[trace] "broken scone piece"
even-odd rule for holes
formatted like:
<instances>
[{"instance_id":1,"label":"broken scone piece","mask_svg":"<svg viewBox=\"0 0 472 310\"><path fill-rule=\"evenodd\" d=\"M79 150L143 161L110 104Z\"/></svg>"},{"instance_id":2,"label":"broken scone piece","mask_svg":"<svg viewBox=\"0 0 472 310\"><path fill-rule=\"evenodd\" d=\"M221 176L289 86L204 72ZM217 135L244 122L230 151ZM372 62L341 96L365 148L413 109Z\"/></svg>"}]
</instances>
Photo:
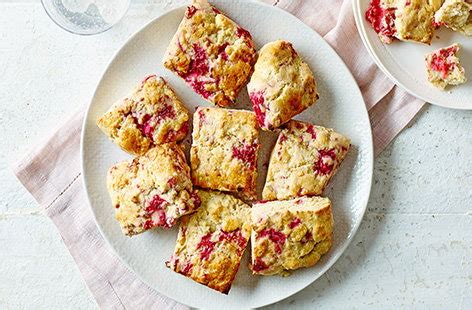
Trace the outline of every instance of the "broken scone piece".
<instances>
[{"instance_id":1,"label":"broken scone piece","mask_svg":"<svg viewBox=\"0 0 472 310\"><path fill-rule=\"evenodd\" d=\"M200 205L199 197L194 193L190 175L190 170L186 162L184 151L180 145L173 143L169 143L156 146L148 151L145 155L136 157L132 160L118 163L109 169L107 180L107 186L115 211L115 216L121 226L122 232L126 235L131 236L155 227L170 227L174 225L177 219L186 214L194 212Z\"/></svg>"},{"instance_id":2,"label":"broken scone piece","mask_svg":"<svg viewBox=\"0 0 472 310\"><path fill-rule=\"evenodd\" d=\"M291 200L275 201L255 204L251 210L251 221L252 231L251 235L252 259L251 268L254 274L267 275L279 274L286 275L288 271L315 265L323 254L329 250L332 244L333 222L331 203L328 198L318 197L302 197Z\"/></svg>"},{"instance_id":3,"label":"broken scone piece","mask_svg":"<svg viewBox=\"0 0 472 310\"><path fill-rule=\"evenodd\" d=\"M103 115L97 121L98 127L118 145L126 152L136 155L142 155L150 148L158 144L179 141L185 138L187 134L189 126L188 122L189 118L189 112L163 78L154 75L150 75L143 80L138 86L134 92L124 99L116 103Z\"/></svg>"},{"instance_id":4,"label":"broken scone piece","mask_svg":"<svg viewBox=\"0 0 472 310\"><path fill-rule=\"evenodd\" d=\"M443 0L371 0L369 7L365 14L367 20L378 34L382 42L387 43L391 43L394 38L404 41L414 41L427 44L430 44L432 39L435 28L433 22L435 13L441 6Z\"/></svg>"},{"instance_id":5,"label":"broken scone piece","mask_svg":"<svg viewBox=\"0 0 472 310\"><path fill-rule=\"evenodd\" d=\"M255 198L256 193L257 165L258 152L260 145L258 136L257 123L254 113L250 111L198 107L194 114L191 153L190 151L192 174L192 180L195 186L203 188L224 191L238 192L247 198Z\"/></svg>"},{"instance_id":6,"label":"broken scone piece","mask_svg":"<svg viewBox=\"0 0 472 310\"><path fill-rule=\"evenodd\" d=\"M180 228L174 253L167 265L171 269L215 290L228 294L239 267L240 261L250 237L250 206L229 194L213 191L198 190L198 194L201 200L201 206L198 211L191 215L182 218Z\"/></svg>"},{"instance_id":7,"label":"broken scone piece","mask_svg":"<svg viewBox=\"0 0 472 310\"><path fill-rule=\"evenodd\" d=\"M263 191L262 196L264 200L278 200L307 195L320 195L336 172L339 166L345 157L350 147L350 140L340 134L335 132L331 129L313 125L308 123L291 120L280 133L270 158L266 181Z\"/></svg>"},{"instance_id":8,"label":"broken scone piece","mask_svg":"<svg viewBox=\"0 0 472 310\"><path fill-rule=\"evenodd\" d=\"M443 91L447 85L458 85L466 82L465 71L461 65L457 56L460 46L457 42L450 46L436 50L426 56L426 64L429 82Z\"/></svg>"},{"instance_id":9,"label":"broken scone piece","mask_svg":"<svg viewBox=\"0 0 472 310\"><path fill-rule=\"evenodd\" d=\"M455 31L458 31L468 36L472 36L472 4L464 0L446 0L439 10L435 14L435 23L440 26L443 25Z\"/></svg>"},{"instance_id":10,"label":"broken scone piece","mask_svg":"<svg viewBox=\"0 0 472 310\"><path fill-rule=\"evenodd\" d=\"M166 52L163 62L165 67L178 75L197 93L206 100L216 105L224 107L230 105L235 99L241 87L245 84L251 73L256 54L250 33L237 24L216 8L212 6L205 0L194 0L187 9L184 17Z\"/></svg>"},{"instance_id":11,"label":"broken scone piece","mask_svg":"<svg viewBox=\"0 0 472 310\"><path fill-rule=\"evenodd\" d=\"M261 48L258 59L254 67L254 72L247 86L250 98L260 127L265 130L271 130L280 126L315 103L318 99L316 83L312 72L309 67L300 57L290 42L279 40L274 42L268 43Z\"/></svg>"}]
</instances>

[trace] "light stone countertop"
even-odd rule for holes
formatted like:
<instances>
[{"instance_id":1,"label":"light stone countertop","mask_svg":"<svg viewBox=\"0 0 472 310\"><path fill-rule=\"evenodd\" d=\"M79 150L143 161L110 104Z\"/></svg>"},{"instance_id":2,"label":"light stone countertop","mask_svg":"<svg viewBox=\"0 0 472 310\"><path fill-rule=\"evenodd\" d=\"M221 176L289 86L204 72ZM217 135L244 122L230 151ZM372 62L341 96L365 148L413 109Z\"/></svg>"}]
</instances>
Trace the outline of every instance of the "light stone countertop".
<instances>
[{"instance_id":1,"label":"light stone countertop","mask_svg":"<svg viewBox=\"0 0 472 310\"><path fill-rule=\"evenodd\" d=\"M272 307L276 309L369 309L472 309L472 111L457 111L427 106L387 149L375 161L374 179L370 202L362 224L353 242L335 265L316 282L297 294ZM169 1L134 1L125 19L109 31L98 36L83 37L70 34L60 29L48 19L38 0L0 0L0 294L0 309L60 309L69 308L92 309L98 308L52 222L42 214L34 200L14 177L10 167L17 160L67 114L88 103L100 75L112 55L132 33L161 12L170 8Z\"/></svg>"}]
</instances>

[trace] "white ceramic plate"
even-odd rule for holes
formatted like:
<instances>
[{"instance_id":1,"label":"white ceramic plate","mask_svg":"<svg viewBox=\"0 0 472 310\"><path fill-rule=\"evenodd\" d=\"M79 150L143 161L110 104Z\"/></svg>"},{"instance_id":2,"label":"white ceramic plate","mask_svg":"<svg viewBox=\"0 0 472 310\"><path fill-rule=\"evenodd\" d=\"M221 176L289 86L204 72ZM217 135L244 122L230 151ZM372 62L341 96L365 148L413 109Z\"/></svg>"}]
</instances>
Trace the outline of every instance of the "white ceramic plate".
<instances>
[{"instance_id":1,"label":"white ceramic plate","mask_svg":"<svg viewBox=\"0 0 472 310\"><path fill-rule=\"evenodd\" d=\"M100 230L122 260L144 280L159 292L187 305L209 309L253 308L276 302L299 291L321 276L341 255L354 235L362 219L370 193L373 164L373 151L370 125L363 99L356 83L343 62L320 36L293 16L277 8L254 1L213 1L222 10L251 32L258 48L267 42L281 38L290 40L315 73L319 87L320 101L298 117L318 124L332 127L351 138L353 147L326 192L333 202L335 224L334 243L331 251L314 267L297 271L287 278L275 276L271 277L252 276L247 268L248 258L247 251L229 295L224 295L196 283L166 268L164 262L170 258L176 238L177 228L169 230L155 230L130 238L123 236L114 217L114 212L106 188L106 172L112 164L130 157L110 141L95 125L95 121L115 101L127 95L144 76L154 72L164 77L191 111L198 105L210 106L176 76L162 67L161 62L165 49L184 14L185 8L175 9L155 19L138 32L121 48L107 68L97 88L88 110L83 129L82 145L83 175L90 204ZM258 181L260 189L265 175L264 166L276 135L265 133L260 136L264 145L259 164L261 175ZM238 107L248 106L249 102L245 88L237 99ZM186 143L191 141L187 136Z\"/></svg>"},{"instance_id":2,"label":"white ceramic plate","mask_svg":"<svg viewBox=\"0 0 472 310\"><path fill-rule=\"evenodd\" d=\"M384 44L380 41L375 32L363 16L369 5L370 0L353 0L353 6L357 27L364 44L375 61L382 71L396 84L400 86L414 96L432 104L455 109L472 109L472 38L457 33L443 27L436 32L431 46L426 45L413 42L401 42L396 40L391 44ZM465 69L468 82L464 84L450 88L445 91L442 91L433 86L428 82L424 58L425 55L436 49L450 45L455 42L461 43L462 47L460 54L461 62Z\"/></svg>"}]
</instances>

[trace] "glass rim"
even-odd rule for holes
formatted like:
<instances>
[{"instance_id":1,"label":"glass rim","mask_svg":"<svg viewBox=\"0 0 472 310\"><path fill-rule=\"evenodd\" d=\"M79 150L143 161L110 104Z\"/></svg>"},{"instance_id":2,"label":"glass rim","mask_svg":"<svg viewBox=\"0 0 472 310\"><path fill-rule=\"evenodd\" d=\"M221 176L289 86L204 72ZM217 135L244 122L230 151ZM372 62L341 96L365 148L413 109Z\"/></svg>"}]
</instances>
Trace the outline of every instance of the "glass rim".
<instances>
[{"instance_id":1,"label":"glass rim","mask_svg":"<svg viewBox=\"0 0 472 310\"><path fill-rule=\"evenodd\" d=\"M99 30L99 31L87 33L83 32L79 32L69 29L61 24L54 18L53 17L49 11L45 3L45 1L49 1L47 0L41 0L41 3L44 10L48 16L50 20L51 20L58 26L62 29L70 33L83 36L90 36L100 34L105 32L109 30L123 19L123 18L127 13L130 7L131 0L127 0L128 4L126 9L118 20L104 28Z\"/></svg>"}]
</instances>

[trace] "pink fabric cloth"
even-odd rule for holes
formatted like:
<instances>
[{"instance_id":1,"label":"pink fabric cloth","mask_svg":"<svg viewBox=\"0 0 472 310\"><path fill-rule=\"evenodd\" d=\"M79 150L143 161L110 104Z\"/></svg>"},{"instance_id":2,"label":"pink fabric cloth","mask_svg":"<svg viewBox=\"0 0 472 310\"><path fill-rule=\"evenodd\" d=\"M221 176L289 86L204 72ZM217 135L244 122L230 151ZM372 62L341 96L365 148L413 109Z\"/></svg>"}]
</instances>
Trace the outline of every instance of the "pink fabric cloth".
<instances>
[{"instance_id":1,"label":"pink fabric cloth","mask_svg":"<svg viewBox=\"0 0 472 310\"><path fill-rule=\"evenodd\" d=\"M95 223L82 186L79 149L81 126L85 109L81 109L62 125L54 131L52 135L32 151L14 167L17 177L38 202L57 227L65 243L78 266L89 288L101 308L132 308L187 309L189 308L159 294L142 281L122 263L102 237ZM368 109L373 130L374 142L376 154L380 153L391 140L401 131L425 103L412 97L392 84L373 63L362 43L356 29L350 0L310 0L300 1L280 0L272 3L290 12L322 34L325 38L344 60L355 77L361 89Z\"/></svg>"}]
</instances>

